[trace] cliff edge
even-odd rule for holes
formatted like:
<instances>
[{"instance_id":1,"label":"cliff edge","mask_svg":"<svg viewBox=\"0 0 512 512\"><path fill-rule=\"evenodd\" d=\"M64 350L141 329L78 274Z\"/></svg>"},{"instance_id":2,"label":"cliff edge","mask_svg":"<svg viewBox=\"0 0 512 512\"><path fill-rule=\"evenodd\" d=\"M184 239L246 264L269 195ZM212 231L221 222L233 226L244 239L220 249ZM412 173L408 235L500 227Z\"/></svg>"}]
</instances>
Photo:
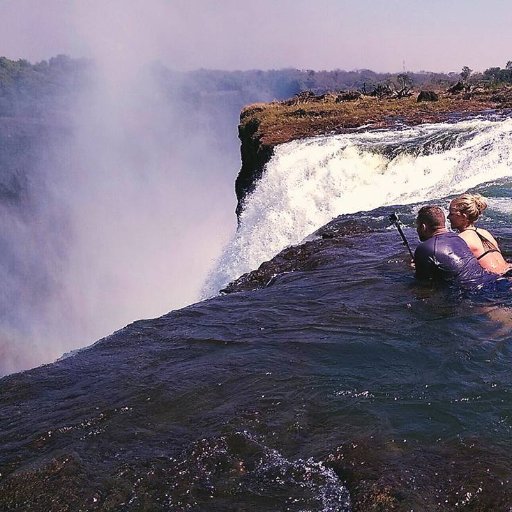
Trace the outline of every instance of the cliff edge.
<instances>
[{"instance_id":1,"label":"cliff edge","mask_svg":"<svg viewBox=\"0 0 512 512\"><path fill-rule=\"evenodd\" d=\"M244 199L254 188L264 171L265 164L269 161L276 145L304 138L345 133L360 130L386 129L401 124L414 125L466 118L493 110L501 112L512 109L512 86L477 88L471 92L464 92L460 90L436 91L422 91L417 95L401 98L369 96L355 92L326 94L319 96L307 92L301 93L292 99L284 101L249 105L242 110L238 130L241 143L241 169L236 180L235 187L238 202L236 211L238 217L242 211Z\"/></svg>"}]
</instances>

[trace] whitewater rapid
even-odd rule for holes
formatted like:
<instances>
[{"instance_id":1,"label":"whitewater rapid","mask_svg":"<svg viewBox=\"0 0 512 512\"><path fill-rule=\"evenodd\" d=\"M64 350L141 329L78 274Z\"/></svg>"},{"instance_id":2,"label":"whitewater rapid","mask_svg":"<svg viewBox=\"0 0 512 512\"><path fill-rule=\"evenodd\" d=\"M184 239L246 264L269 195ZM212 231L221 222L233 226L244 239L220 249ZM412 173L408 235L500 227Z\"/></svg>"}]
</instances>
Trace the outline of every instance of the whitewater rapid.
<instances>
[{"instance_id":1,"label":"whitewater rapid","mask_svg":"<svg viewBox=\"0 0 512 512\"><path fill-rule=\"evenodd\" d=\"M236 234L225 249L216 268L209 278L204 288L204 296L211 296L232 280L254 269L286 247L301 242L306 236L339 215L370 210L386 205L407 204L436 199L463 192L480 184L512 175L512 119L477 119L462 122L430 124L393 130L376 131L319 137L295 141L277 146L254 191L246 198Z\"/></svg>"}]
</instances>

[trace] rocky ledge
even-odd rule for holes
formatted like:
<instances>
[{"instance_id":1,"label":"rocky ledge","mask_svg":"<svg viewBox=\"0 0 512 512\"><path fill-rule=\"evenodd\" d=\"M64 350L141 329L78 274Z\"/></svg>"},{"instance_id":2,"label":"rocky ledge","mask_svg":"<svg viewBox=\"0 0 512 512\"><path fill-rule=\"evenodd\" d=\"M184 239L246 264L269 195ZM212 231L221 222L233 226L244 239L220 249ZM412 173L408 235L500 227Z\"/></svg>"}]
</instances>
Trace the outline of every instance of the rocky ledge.
<instances>
[{"instance_id":1,"label":"rocky ledge","mask_svg":"<svg viewBox=\"0 0 512 512\"><path fill-rule=\"evenodd\" d=\"M380 226L369 226L364 222L338 217L310 235L307 240L300 244L288 247L284 249L270 260L262 263L259 268L241 276L227 285L221 292L223 294L260 289L272 285L277 277L289 272L313 270L332 257L332 251L338 250L346 245L345 237L355 236L376 231Z\"/></svg>"},{"instance_id":2,"label":"rocky ledge","mask_svg":"<svg viewBox=\"0 0 512 512\"><path fill-rule=\"evenodd\" d=\"M241 213L245 196L253 190L256 182L262 175L265 165L270 159L276 145L304 138L324 135L345 133L363 129L367 130L391 128L399 124L415 125L425 123L442 122L455 117L463 119L491 110L502 111L512 109L512 87L508 86L469 89L455 86L445 91L421 91L415 95L401 98L369 96L357 92L339 93L331 93L318 96L308 92L301 93L292 99L284 101L249 105L241 111L239 130L242 166L236 181L235 187L238 201L237 216Z\"/></svg>"}]
</instances>

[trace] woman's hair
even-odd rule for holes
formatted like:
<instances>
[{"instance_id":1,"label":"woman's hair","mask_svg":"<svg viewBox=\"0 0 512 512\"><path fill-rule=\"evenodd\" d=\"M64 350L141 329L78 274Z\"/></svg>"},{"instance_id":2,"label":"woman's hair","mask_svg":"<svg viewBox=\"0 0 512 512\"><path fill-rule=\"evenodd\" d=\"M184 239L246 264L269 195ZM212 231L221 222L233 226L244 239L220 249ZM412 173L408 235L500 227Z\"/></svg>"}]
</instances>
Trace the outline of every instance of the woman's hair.
<instances>
[{"instance_id":1,"label":"woman's hair","mask_svg":"<svg viewBox=\"0 0 512 512\"><path fill-rule=\"evenodd\" d=\"M482 195L478 194L473 194L465 193L453 199L451 204L453 208L454 208L461 213L465 214L470 222L475 222L478 218L487 207L487 201Z\"/></svg>"}]
</instances>

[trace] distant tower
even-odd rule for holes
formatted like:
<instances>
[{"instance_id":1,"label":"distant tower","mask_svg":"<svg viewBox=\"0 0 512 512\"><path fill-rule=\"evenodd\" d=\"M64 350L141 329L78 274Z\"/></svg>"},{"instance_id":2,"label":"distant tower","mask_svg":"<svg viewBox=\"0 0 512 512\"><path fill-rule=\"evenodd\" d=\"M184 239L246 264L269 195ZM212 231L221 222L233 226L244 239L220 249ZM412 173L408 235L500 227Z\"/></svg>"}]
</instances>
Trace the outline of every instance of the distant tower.
<instances>
[{"instance_id":1,"label":"distant tower","mask_svg":"<svg viewBox=\"0 0 512 512\"><path fill-rule=\"evenodd\" d=\"M403 71L405 74L406 70L405 59L403 59Z\"/></svg>"}]
</instances>

